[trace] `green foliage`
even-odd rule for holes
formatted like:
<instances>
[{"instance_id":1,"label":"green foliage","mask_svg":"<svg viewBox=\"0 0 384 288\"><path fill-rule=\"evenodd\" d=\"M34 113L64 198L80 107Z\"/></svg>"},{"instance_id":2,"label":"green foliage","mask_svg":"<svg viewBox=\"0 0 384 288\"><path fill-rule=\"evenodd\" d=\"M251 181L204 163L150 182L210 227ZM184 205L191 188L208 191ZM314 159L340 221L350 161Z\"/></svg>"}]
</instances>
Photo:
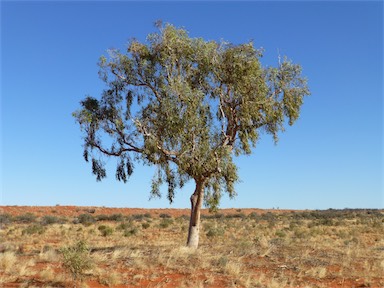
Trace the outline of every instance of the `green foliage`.
<instances>
[{"instance_id":1,"label":"green foliage","mask_svg":"<svg viewBox=\"0 0 384 288\"><path fill-rule=\"evenodd\" d=\"M113 229L112 227L106 225L102 225L98 227L98 230L102 233L100 234L104 237L112 235L114 230Z\"/></svg>"},{"instance_id":2,"label":"green foliage","mask_svg":"<svg viewBox=\"0 0 384 288\"><path fill-rule=\"evenodd\" d=\"M137 234L138 233L138 229L135 227L133 227L133 228L125 230L124 229L123 236L125 237L129 237Z\"/></svg>"},{"instance_id":3,"label":"green foliage","mask_svg":"<svg viewBox=\"0 0 384 288\"><path fill-rule=\"evenodd\" d=\"M82 224L86 226L88 226L95 222L96 221L94 217L92 215L88 214L83 214L79 215L76 221L77 222Z\"/></svg>"},{"instance_id":4,"label":"green foliage","mask_svg":"<svg viewBox=\"0 0 384 288\"><path fill-rule=\"evenodd\" d=\"M17 216L16 218L15 216L15 221L19 223L26 223L26 224L35 222L37 218L38 217L31 213L25 213L25 214Z\"/></svg>"},{"instance_id":5,"label":"green foliage","mask_svg":"<svg viewBox=\"0 0 384 288\"><path fill-rule=\"evenodd\" d=\"M35 224L31 225L22 230L22 235L27 235L40 234L40 235L44 233L45 232L45 228L42 225L38 224Z\"/></svg>"},{"instance_id":6,"label":"green foliage","mask_svg":"<svg viewBox=\"0 0 384 288\"><path fill-rule=\"evenodd\" d=\"M47 216L43 216L40 221L42 225L48 225L60 223L59 224L65 223L65 219L60 218L56 216L46 215Z\"/></svg>"},{"instance_id":7,"label":"green foliage","mask_svg":"<svg viewBox=\"0 0 384 288\"><path fill-rule=\"evenodd\" d=\"M167 218L172 218L171 215L170 215L166 213L163 213L159 215L159 217L164 219Z\"/></svg>"},{"instance_id":8,"label":"green foliage","mask_svg":"<svg viewBox=\"0 0 384 288\"><path fill-rule=\"evenodd\" d=\"M60 251L62 258L63 263L63 267L70 273L75 281L78 279L82 279L86 270L90 269L92 266L92 261L90 257L90 249L84 241L78 241L75 245L67 247L61 248Z\"/></svg>"},{"instance_id":9,"label":"green foliage","mask_svg":"<svg viewBox=\"0 0 384 288\"><path fill-rule=\"evenodd\" d=\"M301 76L301 67L286 58L275 67L264 68L260 62L263 51L254 47L252 42L236 45L226 42L206 41L200 38L191 38L186 30L167 25L159 27L159 32L148 35L146 44L133 39L125 52L114 50L109 51L109 57L101 57L99 63L100 69L99 74L107 87L102 93L100 100L88 95L81 103L81 109L73 113L84 134L84 159L92 162L92 171L98 181L107 176L102 156L117 157L116 180L126 182L134 169L133 160L158 167L152 180L151 196L160 197L160 185L168 185L167 198L172 203L176 189L191 179L203 186L205 204L214 211L218 207L222 194L226 192L231 198L236 195L234 184L238 181L237 168L233 160L233 155L250 154L262 133L271 135L276 142L287 121L291 126L298 118L304 96L309 95L306 79Z\"/></svg>"},{"instance_id":10,"label":"green foliage","mask_svg":"<svg viewBox=\"0 0 384 288\"><path fill-rule=\"evenodd\" d=\"M160 222L159 224L160 228L167 228L174 222L172 218L163 218Z\"/></svg>"},{"instance_id":11,"label":"green foliage","mask_svg":"<svg viewBox=\"0 0 384 288\"><path fill-rule=\"evenodd\" d=\"M1 226L6 225L12 223L13 219L12 215L8 214L0 214L0 227L3 227Z\"/></svg>"},{"instance_id":12,"label":"green foliage","mask_svg":"<svg viewBox=\"0 0 384 288\"><path fill-rule=\"evenodd\" d=\"M149 228L150 227L150 223L146 222L144 223L142 223L142 228L145 229Z\"/></svg>"},{"instance_id":13,"label":"green foliage","mask_svg":"<svg viewBox=\"0 0 384 288\"><path fill-rule=\"evenodd\" d=\"M208 226L205 230L207 231L206 234L207 237L211 238L221 236L223 236L225 231L224 228L215 226Z\"/></svg>"}]
</instances>

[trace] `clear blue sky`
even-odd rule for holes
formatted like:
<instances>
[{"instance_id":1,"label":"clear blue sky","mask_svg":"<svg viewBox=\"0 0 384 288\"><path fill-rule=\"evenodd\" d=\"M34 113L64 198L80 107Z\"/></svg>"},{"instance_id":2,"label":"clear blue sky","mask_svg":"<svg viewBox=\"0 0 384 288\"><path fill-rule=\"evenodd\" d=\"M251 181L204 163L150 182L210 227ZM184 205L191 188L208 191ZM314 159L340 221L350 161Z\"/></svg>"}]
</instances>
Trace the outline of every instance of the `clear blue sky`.
<instances>
[{"instance_id":1,"label":"clear blue sky","mask_svg":"<svg viewBox=\"0 0 384 288\"><path fill-rule=\"evenodd\" d=\"M236 186L238 194L236 200L222 199L221 207L240 207L315 209L340 208L384 208L383 183L383 2L207 2L2 2L1 6L1 167L1 205L92 205L122 207L138 207L189 208L189 196L193 191L192 183L177 193L174 205L169 205L165 198L148 201L153 168L136 165L136 170L127 185L114 180L114 160L109 161L109 177L101 183L96 181L89 164L83 161L81 133L71 114L87 94L99 96L103 86L98 77L97 60L109 48L124 48L131 37L144 41L147 34L155 31L153 23L158 19L186 28L192 37L202 37L208 40L226 40L237 44L253 39L256 47L264 47L263 65L276 65L278 52L303 66L303 73L307 76L312 95L305 99L300 119L281 136L277 147L269 136L264 136L251 156L237 158L241 182Z\"/></svg>"}]
</instances>

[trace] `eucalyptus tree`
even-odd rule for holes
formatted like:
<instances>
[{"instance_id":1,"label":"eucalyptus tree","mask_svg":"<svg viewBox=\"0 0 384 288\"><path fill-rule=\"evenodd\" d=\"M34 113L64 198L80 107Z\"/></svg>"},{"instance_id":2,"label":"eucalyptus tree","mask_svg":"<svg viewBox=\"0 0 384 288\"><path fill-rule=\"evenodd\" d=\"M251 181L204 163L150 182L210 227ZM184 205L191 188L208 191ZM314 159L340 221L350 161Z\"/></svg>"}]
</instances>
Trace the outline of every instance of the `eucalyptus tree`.
<instances>
[{"instance_id":1,"label":"eucalyptus tree","mask_svg":"<svg viewBox=\"0 0 384 288\"><path fill-rule=\"evenodd\" d=\"M133 171L135 161L157 166L150 190L153 196L160 196L160 185L167 184L167 198L171 203L174 199L176 190L190 180L195 181L195 189L190 198L191 210L187 246L197 248L199 239L200 213L203 202L212 209L217 208L222 194L227 192L231 198L236 195L234 185L238 179L237 169L232 157L251 153L261 134L271 134L277 143L279 132L283 131L286 124L291 125L298 119L304 96L309 95L306 80L301 75L301 67L285 58L275 67L263 67L260 62L263 50L255 49L252 42L236 45L225 42L210 41L190 37L187 31L168 24L158 26L158 32L148 35L145 44L131 39L126 51L111 50L108 57L101 56L99 63L101 79L107 84L99 99L88 96L81 103L81 108L73 113L84 134L84 159L92 162L92 170L98 181L106 176L105 157L117 157L116 179L125 183Z\"/></svg>"}]
</instances>

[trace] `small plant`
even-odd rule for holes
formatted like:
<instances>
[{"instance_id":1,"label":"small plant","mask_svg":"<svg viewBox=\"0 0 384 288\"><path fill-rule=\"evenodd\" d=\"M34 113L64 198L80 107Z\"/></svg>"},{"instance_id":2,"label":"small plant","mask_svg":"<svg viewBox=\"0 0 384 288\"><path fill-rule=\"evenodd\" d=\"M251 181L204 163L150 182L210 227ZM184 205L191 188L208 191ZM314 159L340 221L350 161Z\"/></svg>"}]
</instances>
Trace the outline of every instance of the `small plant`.
<instances>
[{"instance_id":1,"label":"small plant","mask_svg":"<svg viewBox=\"0 0 384 288\"><path fill-rule=\"evenodd\" d=\"M41 225L39 224L36 224L29 226L22 230L22 235L26 235L39 234L41 235L42 234L45 232L45 228Z\"/></svg>"},{"instance_id":2,"label":"small plant","mask_svg":"<svg viewBox=\"0 0 384 288\"><path fill-rule=\"evenodd\" d=\"M137 228L133 228L131 229L123 231L125 232L123 233L124 237L129 237L137 234L138 230Z\"/></svg>"},{"instance_id":3,"label":"small plant","mask_svg":"<svg viewBox=\"0 0 384 288\"><path fill-rule=\"evenodd\" d=\"M85 271L92 267L92 262L90 256L90 249L87 245L85 241L79 241L74 245L69 247L65 247L59 250L62 256L63 260L63 265L66 270L71 274L75 283L78 279L82 280L84 276Z\"/></svg>"},{"instance_id":4,"label":"small plant","mask_svg":"<svg viewBox=\"0 0 384 288\"><path fill-rule=\"evenodd\" d=\"M92 215L88 214L81 214L77 219L77 221L74 221L80 223L86 226L89 226L96 221L94 217Z\"/></svg>"},{"instance_id":5,"label":"small plant","mask_svg":"<svg viewBox=\"0 0 384 288\"><path fill-rule=\"evenodd\" d=\"M142 228L145 229L149 228L150 226L150 224L146 222L147 223L142 223Z\"/></svg>"},{"instance_id":6,"label":"small plant","mask_svg":"<svg viewBox=\"0 0 384 288\"><path fill-rule=\"evenodd\" d=\"M110 221L121 222L124 220L124 216L120 213L118 214L114 214L109 216L109 219Z\"/></svg>"},{"instance_id":7,"label":"small plant","mask_svg":"<svg viewBox=\"0 0 384 288\"><path fill-rule=\"evenodd\" d=\"M47 215L43 217L42 217L41 221L40 221L42 225L49 225L58 223L62 223L64 222L62 218L61 220L60 218L56 216Z\"/></svg>"},{"instance_id":8,"label":"small plant","mask_svg":"<svg viewBox=\"0 0 384 288\"><path fill-rule=\"evenodd\" d=\"M281 230L277 230L275 233L276 236L280 238L282 238L286 237L286 233L285 232Z\"/></svg>"},{"instance_id":9,"label":"small plant","mask_svg":"<svg viewBox=\"0 0 384 288\"><path fill-rule=\"evenodd\" d=\"M3 225L10 224L12 221L13 220L11 215L9 214L0 214L0 225Z\"/></svg>"},{"instance_id":10,"label":"small plant","mask_svg":"<svg viewBox=\"0 0 384 288\"><path fill-rule=\"evenodd\" d=\"M159 225L162 228L168 228L173 222L174 221L170 218L163 218Z\"/></svg>"},{"instance_id":11,"label":"small plant","mask_svg":"<svg viewBox=\"0 0 384 288\"><path fill-rule=\"evenodd\" d=\"M109 226L105 225L102 225L98 227L98 229L101 233L102 236L105 237L113 234L113 228Z\"/></svg>"},{"instance_id":12,"label":"small plant","mask_svg":"<svg viewBox=\"0 0 384 288\"><path fill-rule=\"evenodd\" d=\"M30 213L27 213L16 217L16 222L23 223L31 223L35 222L36 218L37 218L34 214Z\"/></svg>"},{"instance_id":13,"label":"small plant","mask_svg":"<svg viewBox=\"0 0 384 288\"><path fill-rule=\"evenodd\" d=\"M210 227L207 229L206 236L210 238L213 237L223 236L225 231L224 230L223 228L217 227Z\"/></svg>"}]
</instances>

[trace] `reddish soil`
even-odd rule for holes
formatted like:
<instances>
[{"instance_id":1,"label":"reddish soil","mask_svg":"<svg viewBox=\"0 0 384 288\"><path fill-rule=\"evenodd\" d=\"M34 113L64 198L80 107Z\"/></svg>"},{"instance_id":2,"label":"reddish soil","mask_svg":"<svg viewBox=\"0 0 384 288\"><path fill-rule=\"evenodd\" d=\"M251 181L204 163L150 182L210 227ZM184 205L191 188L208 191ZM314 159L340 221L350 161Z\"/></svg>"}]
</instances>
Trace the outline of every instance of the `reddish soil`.
<instances>
[{"instance_id":1,"label":"reddish soil","mask_svg":"<svg viewBox=\"0 0 384 288\"><path fill-rule=\"evenodd\" d=\"M87 207L71 206L52 206L48 207L42 206L0 206L0 214L9 214L13 216L17 216L29 213L39 217L50 215L73 218L82 214L107 215L121 214L125 216L150 213L152 217L162 214L167 214L173 217L178 217L184 215L189 216L190 209L152 209L130 208ZM307 278L304 275L305 285L296 287L328 287L333 288L346 287L344 288L372 287L383 288L384 277L370 279L370 283L367 283L363 278L351 279L346 279L337 277L333 278L320 279L315 277ZM135 284L121 284L112 287L161 287L176 288L180 286L186 278L185 274L169 271L163 271L160 266L158 271L139 271L138 274L152 273L156 272L159 276L158 278L143 277L143 279L138 279ZM271 274L276 275L283 273L289 277L294 278L296 271L291 267L285 265L275 264L267 257L257 257L257 262L259 265L253 268L254 275L265 274ZM220 209L219 213L224 215L237 214L241 213L247 215L251 213L263 214L269 212L276 214L290 212L294 210L274 210L252 209ZM219 287L245 287L230 282L224 274L215 275L215 283L203 287L221 288ZM47 284L52 284L53 287L62 287L54 283L49 283L42 281L36 276L27 286L42 287L46 287ZM56 273L63 272L60 266L54 267L48 263L42 262L36 264L34 268L43 271L49 266ZM93 279L86 282L89 287L108 287ZM16 282L10 283L0 283L4 287L21 287L21 283ZM204 275L204 271L197 271L196 276L201 283L205 283ZM329 273L333 272L337 273L340 267L336 266L328 266L327 268ZM372 239L372 242L381 240L382 235L378 235L376 239ZM244 259L244 262L254 262L255 258ZM203 215L208 215L209 211L205 208L202 212ZM47 239L49 244L55 244L51 239ZM3 274L0 270L0 276ZM25 246L24 249L29 250Z\"/></svg>"}]
</instances>

